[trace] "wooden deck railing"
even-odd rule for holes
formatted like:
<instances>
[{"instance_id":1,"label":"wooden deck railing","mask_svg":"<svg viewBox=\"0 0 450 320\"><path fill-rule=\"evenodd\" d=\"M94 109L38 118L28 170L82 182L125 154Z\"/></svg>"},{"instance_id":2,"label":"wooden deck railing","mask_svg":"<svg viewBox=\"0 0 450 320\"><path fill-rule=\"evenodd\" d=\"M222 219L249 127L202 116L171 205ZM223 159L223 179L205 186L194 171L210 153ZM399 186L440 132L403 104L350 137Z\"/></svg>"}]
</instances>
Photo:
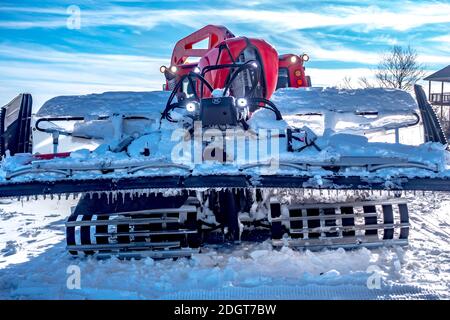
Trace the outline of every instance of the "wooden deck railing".
<instances>
[{"instance_id":1,"label":"wooden deck railing","mask_svg":"<svg viewBox=\"0 0 450 320\"><path fill-rule=\"evenodd\" d=\"M433 104L442 105L440 104L446 105L450 105L450 93L442 93L444 94L438 93L432 93L430 96L430 102Z\"/></svg>"}]
</instances>

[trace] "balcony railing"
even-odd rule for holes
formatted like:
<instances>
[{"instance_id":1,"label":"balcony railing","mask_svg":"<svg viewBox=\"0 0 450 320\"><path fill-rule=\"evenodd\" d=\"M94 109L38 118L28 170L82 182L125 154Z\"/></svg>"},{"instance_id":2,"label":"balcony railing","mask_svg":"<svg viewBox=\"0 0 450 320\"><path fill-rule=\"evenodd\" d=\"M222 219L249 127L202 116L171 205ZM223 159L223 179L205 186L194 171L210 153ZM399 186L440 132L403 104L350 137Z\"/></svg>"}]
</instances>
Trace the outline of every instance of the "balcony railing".
<instances>
[{"instance_id":1,"label":"balcony railing","mask_svg":"<svg viewBox=\"0 0 450 320\"><path fill-rule=\"evenodd\" d=\"M430 96L430 101L432 104L441 105L441 104L446 105L450 105L450 93L442 93L444 94L438 93L432 93Z\"/></svg>"}]
</instances>

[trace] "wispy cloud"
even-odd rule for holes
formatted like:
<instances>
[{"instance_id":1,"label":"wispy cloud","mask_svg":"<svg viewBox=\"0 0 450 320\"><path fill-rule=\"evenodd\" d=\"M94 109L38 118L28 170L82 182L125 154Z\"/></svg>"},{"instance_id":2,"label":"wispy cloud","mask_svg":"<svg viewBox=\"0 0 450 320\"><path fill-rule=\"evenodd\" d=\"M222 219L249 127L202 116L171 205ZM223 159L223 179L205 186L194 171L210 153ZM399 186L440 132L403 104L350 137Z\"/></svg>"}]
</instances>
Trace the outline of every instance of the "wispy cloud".
<instances>
[{"instance_id":1,"label":"wispy cloud","mask_svg":"<svg viewBox=\"0 0 450 320\"><path fill-rule=\"evenodd\" d=\"M429 66L437 67L450 64L450 37L446 30L450 29L450 1L372 1L368 0L318 1L307 1L300 3L293 1L252 0L243 2L238 0L223 1L176 1L106 0L100 4L87 0L77 0L81 9L81 30L67 30L67 1L47 0L39 5L31 1L24 0L20 2L0 5L0 90L0 106L20 91L29 91L33 93L37 105L56 95L67 94L80 94L113 90L148 90L161 88L163 79L158 70L161 64L167 64L174 44L176 40L209 23L227 25L235 34L264 38L274 45L280 53L297 53L306 52L312 57L306 68L316 85L338 85L346 75L355 79L369 75L380 59L380 54L394 44L406 45L410 44L418 51L420 61Z\"/></svg>"},{"instance_id":2,"label":"wispy cloud","mask_svg":"<svg viewBox=\"0 0 450 320\"><path fill-rule=\"evenodd\" d=\"M351 49L343 45L336 41L330 41L327 39L324 41L309 37L303 32L294 31L289 33L279 32L274 34L273 37L284 43L280 46L276 46L279 51L290 52L307 52L315 61L330 61L349 62L365 64L375 64L379 59L379 54L375 52L369 52L362 50Z\"/></svg>"},{"instance_id":3,"label":"wispy cloud","mask_svg":"<svg viewBox=\"0 0 450 320\"><path fill-rule=\"evenodd\" d=\"M438 43L439 44L450 44L450 34L446 34L448 35L444 35L431 38L430 41L433 41Z\"/></svg>"},{"instance_id":4,"label":"wispy cloud","mask_svg":"<svg viewBox=\"0 0 450 320\"><path fill-rule=\"evenodd\" d=\"M160 89L164 80L159 72L159 66L167 60L142 56L68 53L37 46L29 48L11 47L0 47L0 67L2 74L0 81L0 105L5 104L18 93L26 91L34 94L35 106L39 107L46 100L56 95L83 94L98 92L124 90L140 91ZM15 52L14 58L5 59L5 55L9 52ZM15 91L10 90L15 87Z\"/></svg>"},{"instance_id":5,"label":"wispy cloud","mask_svg":"<svg viewBox=\"0 0 450 320\"><path fill-rule=\"evenodd\" d=\"M293 6L286 6L281 10L253 9L251 5L240 9L225 8L211 8L205 7L200 10L184 9L173 9L151 10L140 8L111 6L97 10L87 9L82 8L82 26L87 27L110 26L125 26L141 28L151 28L160 24L180 24L195 27L202 25L207 21L218 23L236 23L257 24L263 28L270 29L277 28L286 30L295 30L329 26L359 26L362 31L387 28L402 31L428 24L450 23L450 3L424 2L420 3L408 2L406 4L398 5L393 4L391 8L381 8L374 5L362 7L358 6L338 6L332 5L324 6L318 10L299 9ZM0 28L52 28L65 27L65 20L68 15L65 10L57 9L3 7L0 11L7 12L12 12L48 14L48 16L27 21L0 21Z\"/></svg>"}]
</instances>

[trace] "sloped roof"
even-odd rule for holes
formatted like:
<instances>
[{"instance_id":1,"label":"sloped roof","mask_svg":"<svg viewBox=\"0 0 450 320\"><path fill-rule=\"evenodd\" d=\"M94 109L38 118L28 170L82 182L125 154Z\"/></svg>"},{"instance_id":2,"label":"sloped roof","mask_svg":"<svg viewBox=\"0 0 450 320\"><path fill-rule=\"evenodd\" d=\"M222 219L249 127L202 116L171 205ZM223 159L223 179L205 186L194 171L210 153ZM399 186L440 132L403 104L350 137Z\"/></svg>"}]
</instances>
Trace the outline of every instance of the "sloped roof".
<instances>
[{"instance_id":1,"label":"sloped roof","mask_svg":"<svg viewBox=\"0 0 450 320\"><path fill-rule=\"evenodd\" d=\"M450 82L450 65L448 65L448 66L436 72L425 78L424 79L424 80L431 81L437 81Z\"/></svg>"}]
</instances>

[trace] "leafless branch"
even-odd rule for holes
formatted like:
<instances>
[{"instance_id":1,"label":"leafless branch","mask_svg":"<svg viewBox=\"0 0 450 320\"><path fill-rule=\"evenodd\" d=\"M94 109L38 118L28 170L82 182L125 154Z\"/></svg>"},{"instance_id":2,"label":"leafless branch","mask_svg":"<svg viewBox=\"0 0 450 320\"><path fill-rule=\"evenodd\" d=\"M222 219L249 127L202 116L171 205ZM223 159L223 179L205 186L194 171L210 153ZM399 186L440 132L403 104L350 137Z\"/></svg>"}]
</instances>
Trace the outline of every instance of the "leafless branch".
<instances>
[{"instance_id":1,"label":"leafless branch","mask_svg":"<svg viewBox=\"0 0 450 320\"><path fill-rule=\"evenodd\" d=\"M391 51L383 56L383 60L378 65L377 70L375 75L379 85L382 87L391 88L395 88L405 90L411 90L415 83L424 76L424 66L417 61L417 52L409 46L405 48L398 46L394 46Z\"/></svg>"},{"instance_id":2,"label":"leafless branch","mask_svg":"<svg viewBox=\"0 0 450 320\"><path fill-rule=\"evenodd\" d=\"M365 77L360 77L358 80L359 85L363 88L372 88L376 86Z\"/></svg>"},{"instance_id":3,"label":"leafless branch","mask_svg":"<svg viewBox=\"0 0 450 320\"><path fill-rule=\"evenodd\" d=\"M353 79L349 76L345 76L342 80L340 84L337 86L341 89L353 89L352 80Z\"/></svg>"}]
</instances>

